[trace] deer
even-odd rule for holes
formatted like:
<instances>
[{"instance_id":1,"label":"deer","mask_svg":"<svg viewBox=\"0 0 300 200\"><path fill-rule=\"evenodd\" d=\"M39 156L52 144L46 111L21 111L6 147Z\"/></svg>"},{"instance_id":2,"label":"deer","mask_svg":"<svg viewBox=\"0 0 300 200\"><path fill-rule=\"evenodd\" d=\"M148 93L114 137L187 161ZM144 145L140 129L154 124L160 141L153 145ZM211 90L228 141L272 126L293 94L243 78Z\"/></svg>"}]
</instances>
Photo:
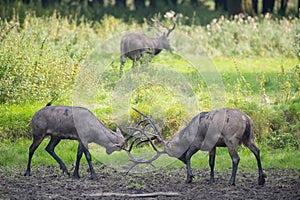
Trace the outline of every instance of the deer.
<instances>
[{"instance_id":1,"label":"deer","mask_svg":"<svg viewBox=\"0 0 300 200\"><path fill-rule=\"evenodd\" d=\"M227 147L230 156L232 160L232 173L229 181L229 185L235 185L236 175L240 158L237 151L238 146L243 144L251 150L257 160L258 170L258 184L262 186L264 185L266 176L263 172L260 156L260 149L255 145L254 138L254 133L253 122L249 116L240 110L229 108L222 108L206 112L202 112L194 117L192 119L185 127L166 142L159 131L150 115L147 115L134 108L133 109L141 115L144 119L140 120L135 127L129 127L134 131L129 137L134 139L129 148L125 148L125 149L130 159L134 164L130 167L133 167L139 164L150 164L162 154L168 154L169 156L177 158L186 165L187 174L186 183L191 183L194 177L192 173L191 164L191 158L196 152L200 150L209 152L209 156L210 176L209 183L215 183L214 170L216 150L217 147ZM150 144L156 152L156 154L147 160L134 157L130 152L137 141L140 141L134 146L137 146L144 142L150 142ZM163 145L163 150L159 150L159 149L153 140L157 141Z\"/></svg>"},{"instance_id":2,"label":"deer","mask_svg":"<svg viewBox=\"0 0 300 200\"><path fill-rule=\"evenodd\" d=\"M73 174L73 178L77 179L80 178L79 173L79 166L82 155L84 154L88 163L91 175L91 179L98 179L93 168L91 155L88 149L88 143L93 142L100 145L106 149L106 153L110 154L115 151L120 151L125 145L125 140L119 128L115 132L106 127L92 112L87 109L82 107L64 106L51 106L50 102L45 107L36 112L32 118L31 123L33 141L29 149L29 155L27 167L24 176L31 176L31 161L34 153L46 136L50 136L50 141L46 147L46 151L57 161L62 171L70 176L66 166L60 158L54 151L55 148L62 139L77 140L79 144L78 145L77 155L75 168Z\"/></svg>"},{"instance_id":3,"label":"deer","mask_svg":"<svg viewBox=\"0 0 300 200\"><path fill-rule=\"evenodd\" d=\"M122 75L123 67L126 61L126 57L132 60L132 67L135 67L136 62L140 60L145 52L146 53L152 56L158 55L163 49L171 50L171 48L169 40L169 36L171 32L175 29L177 22L177 17L174 11L170 11L164 16L171 19L173 24L172 28L169 28L161 23L159 18L161 17L159 13L156 18L151 20L157 24L158 35L155 39L144 34L134 33L129 33L123 36L121 40L120 47L120 64L121 62L120 71L120 75ZM163 30L164 27L167 31L167 32Z\"/></svg>"}]
</instances>

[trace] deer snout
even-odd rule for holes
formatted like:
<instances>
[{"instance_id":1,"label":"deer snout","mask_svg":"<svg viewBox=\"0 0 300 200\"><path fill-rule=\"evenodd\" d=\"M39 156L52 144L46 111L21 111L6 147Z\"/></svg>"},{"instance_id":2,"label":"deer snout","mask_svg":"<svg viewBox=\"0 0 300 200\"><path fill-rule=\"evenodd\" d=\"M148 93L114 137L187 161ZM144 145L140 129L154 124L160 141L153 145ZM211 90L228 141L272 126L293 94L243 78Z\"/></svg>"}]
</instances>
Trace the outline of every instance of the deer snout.
<instances>
[{"instance_id":1,"label":"deer snout","mask_svg":"<svg viewBox=\"0 0 300 200\"><path fill-rule=\"evenodd\" d=\"M170 47L170 49L168 50L172 55L174 51L174 48Z\"/></svg>"},{"instance_id":2,"label":"deer snout","mask_svg":"<svg viewBox=\"0 0 300 200\"><path fill-rule=\"evenodd\" d=\"M123 138L119 143L120 144L116 144L114 145L120 149L117 150L124 150L126 147L126 142Z\"/></svg>"}]
</instances>

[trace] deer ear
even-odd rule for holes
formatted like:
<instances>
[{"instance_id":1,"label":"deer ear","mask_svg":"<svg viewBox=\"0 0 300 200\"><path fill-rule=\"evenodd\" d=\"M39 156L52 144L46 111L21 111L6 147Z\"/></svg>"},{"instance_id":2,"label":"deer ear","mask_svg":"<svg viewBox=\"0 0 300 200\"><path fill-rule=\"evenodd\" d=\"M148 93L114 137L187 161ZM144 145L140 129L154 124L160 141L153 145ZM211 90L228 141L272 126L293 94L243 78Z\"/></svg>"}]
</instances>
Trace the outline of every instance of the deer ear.
<instances>
[{"instance_id":1,"label":"deer ear","mask_svg":"<svg viewBox=\"0 0 300 200\"><path fill-rule=\"evenodd\" d=\"M116 128L116 132L118 135L122 135L121 129L118 127Z\"/></svg>"}]
</instances>

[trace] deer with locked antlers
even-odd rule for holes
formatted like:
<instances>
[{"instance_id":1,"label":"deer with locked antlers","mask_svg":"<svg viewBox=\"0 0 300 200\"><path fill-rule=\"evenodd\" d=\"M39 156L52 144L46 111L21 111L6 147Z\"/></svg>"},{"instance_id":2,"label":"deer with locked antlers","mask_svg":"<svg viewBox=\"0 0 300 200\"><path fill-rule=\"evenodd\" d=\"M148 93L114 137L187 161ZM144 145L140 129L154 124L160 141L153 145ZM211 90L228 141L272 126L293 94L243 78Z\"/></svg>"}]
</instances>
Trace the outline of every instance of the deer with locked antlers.
<instances>
[{"instance_id":1,"label":"deer with locked antlers","mask_svg":"<svg viewBox=\"0 0 300 200\"><path fill-rule=\"evenodd\" d=\"M144 53L150 54L152 57L158 54L164 49L169 50L171 49L169 41L169 36L171 32L175 29L177 21L177 17L174 11L169 11L165 17L170 18L173 24L172 28L169 28L161 23L159 18L161 17L159 13L156 18L151 20L157 24L158 35L156 38L152 38L144 34L132 33L127 34L123 36L121 40L120 51L120 60L121 64L120 69L120 74L122 74L122 70L125 63L126 58L130 58L133 62L132 67L134 67L136 62L139 61ZM167 30L168 31L164 31L163 28Z\"/></svg>"},{"instance_id":2,"label":"deer with locked antlers","mask_svg":"<svg viewBox=\"0 0 300 200\"><path fill-rule=\"evenodd\" d=\"M171 138L169 141L165 142L162 137L151 116L144 114L136 109L132 108L145 118L138 122L137 126L130 129L135 130L131 135L134 139L129 148L130 149L125 149L134 165L132 167L138 164L152 163L155 160L162 154L167 154L172 157L175 157L182 161L186 165L187 171L187 177L186 182L191 184L193 177L190 160L193 155L199 150L208 151L209 153L210 177L210 183L214 183L214 168L216 149L218 147L227 147L232 160L232 172L229 184L231 185L235 185L236 174L240 158L237 152L238 146L242 143L252 151L256 158L258 166L258 185L264 185L266 176L263 172L261 162L259 149L254 142L254 136L253 123L250 117L240 110L234 109L224 108L207 112L202 112L194 117L185 128ZM134 157L130 152L132 148L137 141L139 141L137 145L144 142L149 142L156 152L154 156L148 160L139 159ZM163 150L159 150L153 141L154 139L163 144L164 148ZM149 131L149 125L152 131Z\"/></svg>"},{"instance_id":3,"label":"deer with locked antlers","mask_svg":"<svg viewBox=\"0 0 300 200\"><path fill-rule=\"evenodd\" d=\"M88 149L88 144L93 142L101 146L105 147L107 155L115 151L119 151L125 147L125 141L124 137L119 129L115 132L106 127L92 112L87 109L81 107L63 106L51 106L51 103L48 103L47 106L36 112L31 121L33 141L29 149L29 157L26 171L24 175L29 177L31 174L31 162L34 152L45 138L45 137L50 135L51 139L46 148L46 150L59 164L61 169L69 175L67 168L63 162L54 151L55 148L62 139L75 140L79 142L78 146L76 163L73 175L73 178L79 178L79 171L80 161L83 154L84 153L90 169L91 179L97 179L94 169L93 170L91 155Z\"/></svg>"}]
</instances>

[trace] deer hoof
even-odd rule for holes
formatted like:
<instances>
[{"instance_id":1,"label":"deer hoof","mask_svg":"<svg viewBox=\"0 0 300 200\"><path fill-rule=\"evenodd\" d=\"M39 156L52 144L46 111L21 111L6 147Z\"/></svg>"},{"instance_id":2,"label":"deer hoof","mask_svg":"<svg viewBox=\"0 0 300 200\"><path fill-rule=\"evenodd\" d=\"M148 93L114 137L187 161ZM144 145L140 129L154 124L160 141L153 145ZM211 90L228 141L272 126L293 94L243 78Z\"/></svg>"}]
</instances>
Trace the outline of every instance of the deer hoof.
<instances>
[{"instance_id":1,"label":"deer hoof","mask_svg":"<svg viewBox=\"0 0 300 200\"><path fill-rule=\"evenodd\" d=\"M235 182L231 181L229 182L229 186L235 186Z\"/></svg>"},{"instance_id":2,"label":"deer hoof","mask_svg":"<svg viewBox=\"0 0 300 200\"><path fill-rule=\"evenodd\" d=\"M75 179L79 179L81 177L77 174L73 174L72 178Z\"/></svg>"},{"instance_id":3,"label":"deer hoof","mask_svg":"<svg viewBox=\"0 0 300 200\"><path fill-rule=\"evenodd\" d=\"M67 171L63 171L63 173L66 173L70 178L70 173Z\"/></svg>"},{"instance_id":4,"label":"deer hoof","mask_svg":"<svg viewBox=\"0 0 300 200\"><path fill-rule=\"evenodd\" d=\"M186 183L192 183L192 181L194 176L193 175L191 176L187 176Z\"/></svg>"},{"instance_id":5,"label":"deer hoof","mask_svg":"<svg viewBox=\"0 0 300 200\"><path fill-rule=\"evenodd\" d=\"M266 176L264 173L261 177L260 175L258 179L258 184L262 186L265 184L265 180Z\"/></svg>"},{"instance_id":6,"label":"deer hoof","mask_svg":"<svg viewBox=\"0 0 300 200\"><path fill-rule=\"evenodd\" d=\"M97 180L98 179L96 175L91 175L90 179L93 180Z\"/></svg>"},{"instance_id":7,"label":"deer hoof","mask_svg":"<svg viewBox=\"0 0 300 200\"><path fill-rule=\"evenodd\" d=\"M30 172L26 171L24 174L24 176L31 176Z\"/></svg>"}]
</instances>

